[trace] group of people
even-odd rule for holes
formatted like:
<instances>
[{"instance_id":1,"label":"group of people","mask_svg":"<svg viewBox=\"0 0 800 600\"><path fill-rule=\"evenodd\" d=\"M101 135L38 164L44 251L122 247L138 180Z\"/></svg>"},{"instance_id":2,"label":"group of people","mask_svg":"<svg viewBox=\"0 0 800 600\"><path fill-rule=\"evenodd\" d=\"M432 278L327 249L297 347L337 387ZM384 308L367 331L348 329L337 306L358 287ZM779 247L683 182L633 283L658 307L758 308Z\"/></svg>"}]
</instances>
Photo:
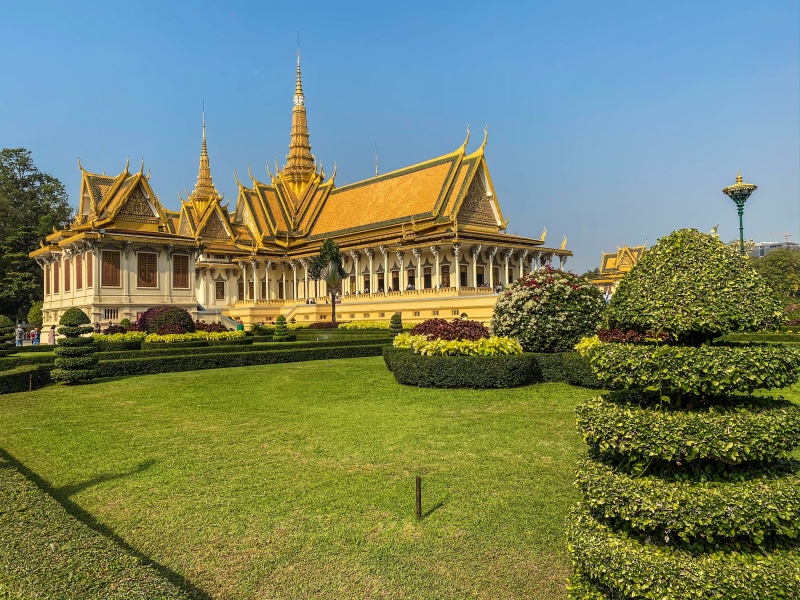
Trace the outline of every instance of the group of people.
<instances>
[{"instance_id":1,"label":"group of people","mask_svg":"<svg viewBox=\"0 0 800 600\"><path fill-rule=\"evenodd\" d=\"M40 345L42 330L41 328L33 327L26 335L26 333L21 324L18 323L15 329L15 346L23 346L26 337L29 339L32 346L36 346ZM48 333L48 338L47 343L50 345L55 345L56 341L56 329L55 325L52 325Z\"/></svg>"}]
</instances>

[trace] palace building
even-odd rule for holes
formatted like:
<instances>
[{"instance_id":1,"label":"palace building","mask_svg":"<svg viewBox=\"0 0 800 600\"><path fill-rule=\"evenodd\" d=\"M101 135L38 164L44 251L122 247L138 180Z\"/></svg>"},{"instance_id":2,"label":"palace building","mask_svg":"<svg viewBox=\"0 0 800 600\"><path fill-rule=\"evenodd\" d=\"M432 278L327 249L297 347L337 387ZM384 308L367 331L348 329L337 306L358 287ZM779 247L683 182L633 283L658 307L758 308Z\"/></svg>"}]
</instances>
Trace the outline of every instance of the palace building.
<instances>
[{"instance_id":1,"label":"palace building","mask_svg":"<svg viewBox=\"0 0 800 600\"><path fill-rule=\"evenodd\" d=\"M629 247L625 245L618 247L616 253L602 253L601 266L600 264L599 275L590 280L593 284L608 293L613 293L621 280L624 276L638 261L647 250L646 244L641 246Z\"/></svg>"},{"instance_id":2,"label":"palace building","mask_svg":"<svg viewBox=\"0 0 800 600\"><path fill-rule=\"evenodd\" d=\"M328 177L311 152L298 53L289 155L283 168L268 169L263 181L248 170L249 181L242 183L235 174L238 191L235 208L230 210L212 182L204 119L199 171L193 192L181 200L180 211L166 210L151 187L143 163L138 172L130 173L128 163L118 176L90 173L78 161L81 177L79 210L69 226L48 236L40 248L30 254L44 269L44 323L49 327L69 306L81 307L94 322L133 320L148 307L161 304L179 305L209 323L222 315L249 323L273 321L280 313L301 323L330 320L327 291L308 276L309 258L318 254L323 240L331 237L340 247L348 275L343 282L336 316L342 320L386 320L397 311L409 322L464 315L488 322L496 299L495 288L557 259L562 267L572 254L562 242L560 249L544 247L545 240L509 235L485 159L486 132L478 150L467 154L468 137L455 151L405 168L339 187L335 184L336 170Z\"/></svg>"}]
</instances>

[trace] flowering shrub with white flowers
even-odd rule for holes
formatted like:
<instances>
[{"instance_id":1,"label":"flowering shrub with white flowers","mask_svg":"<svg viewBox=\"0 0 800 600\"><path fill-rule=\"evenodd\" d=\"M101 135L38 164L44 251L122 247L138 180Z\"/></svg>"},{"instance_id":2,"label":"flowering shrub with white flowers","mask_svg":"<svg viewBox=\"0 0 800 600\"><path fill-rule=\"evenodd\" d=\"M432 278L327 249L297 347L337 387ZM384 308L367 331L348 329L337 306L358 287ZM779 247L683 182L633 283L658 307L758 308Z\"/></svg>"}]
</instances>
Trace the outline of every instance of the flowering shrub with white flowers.
<instances>
[{"instance_id":1,"label":"flowering shrub with white flowers","mask_svg":"<svg viewBox=\"0 0 800 600\"><path fill-rule=\"evenodd\" d=\"M495 306L491 325L493 335L516 338L527 352L558 352L571 350L582 337L595 335L605 305L601 291L585 278L547 266L543 270L534 271L505 287Z\"/></svg>"}]
</instances>

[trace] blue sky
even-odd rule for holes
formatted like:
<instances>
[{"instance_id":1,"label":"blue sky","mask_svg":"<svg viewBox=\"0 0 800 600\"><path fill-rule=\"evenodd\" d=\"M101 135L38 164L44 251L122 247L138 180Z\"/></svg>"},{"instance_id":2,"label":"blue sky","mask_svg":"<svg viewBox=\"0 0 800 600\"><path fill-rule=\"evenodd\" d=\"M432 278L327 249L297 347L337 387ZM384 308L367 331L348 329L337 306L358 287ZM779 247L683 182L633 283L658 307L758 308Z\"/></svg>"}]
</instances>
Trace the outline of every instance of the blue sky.
<instances>
[{"instance_id":1,"label":"blue sky","mask_svg":"<svg viewBox=\"0 0 800 600\"><path fill-rule=\"evenodd\" d=\"M339 185L372 176L376 143L382 173L452 151L462 143L467 124L472 125L471 151L481 142L483 125L488 125L487 161L510 232L537 237L546 225L549 244L558 245L565 234L575 255L568 268L580 272L599 265L600 254L622 244L651 244L677 227L718 228L724 240L739 236L735 205L720 192L741 169L746 181L760 186L745 208L745 235L758 241L780 239L785 230L800 242L800 8L795 0L733 1L613 2L240 2L40 3L4 6L0 35L0 146L29 148L39 168L63 180L75 205L79 187L78 156L88 171L119 173L128 155L135 170L143 156L154 188L167 208L178 208L178 193L195 185L200 144L201 104L205 101L211 170L218 189L235 205L234 168L246 182L248 164L257 178L267 180L265 163L283 162L289 143L297 30L300 34L304 84L312 150L329 174L336 161Z\"/></svg>"}]
</instances>

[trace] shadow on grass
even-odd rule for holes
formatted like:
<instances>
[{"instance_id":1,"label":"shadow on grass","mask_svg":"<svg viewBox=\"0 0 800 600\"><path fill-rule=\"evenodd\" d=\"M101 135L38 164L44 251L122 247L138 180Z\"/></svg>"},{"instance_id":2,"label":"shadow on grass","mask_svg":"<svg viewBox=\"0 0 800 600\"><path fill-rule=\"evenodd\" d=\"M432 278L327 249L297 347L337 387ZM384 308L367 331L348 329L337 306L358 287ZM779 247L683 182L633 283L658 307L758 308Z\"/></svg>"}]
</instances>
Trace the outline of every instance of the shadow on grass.
<instances>
[{"instance_id":1,"label":"shadow on grass","mask_svg":"<svg viewBox=\"0 0 800 600\"><path fill-rule=\"evenodd\" d=\"M150 567L166 580L173 584L195 600L212 600L211 596L169 568L153 560L129 544L109 527L97 521L91 514L69 499L69 496L92 485L115 479L126 477L145 470L151 467L155 461L145 461L129 471L117 474L105 474L75 485L55 488L37 474L29 469L4 449L0 447L0 457L40 489L59 503L67 513L77 520L110 540L127 553L137 558L144 564Z\"/></svg>"},{"instance_id":2,"label":"shadow on grass","mask_svg":"<svg viewBox=\"0 0 800 600\"><path fill-rule=\"evenodd\" d=\"M154 465L156 461L152 459L142 462L134 468L124 472L118 473L108 473L99 475L83 482L63 486L56 488L52 488L52 495L60 500L62 496L66 498L95 485L109 481L123 478L145 471Z\"/></svg>"}]
</instances>

